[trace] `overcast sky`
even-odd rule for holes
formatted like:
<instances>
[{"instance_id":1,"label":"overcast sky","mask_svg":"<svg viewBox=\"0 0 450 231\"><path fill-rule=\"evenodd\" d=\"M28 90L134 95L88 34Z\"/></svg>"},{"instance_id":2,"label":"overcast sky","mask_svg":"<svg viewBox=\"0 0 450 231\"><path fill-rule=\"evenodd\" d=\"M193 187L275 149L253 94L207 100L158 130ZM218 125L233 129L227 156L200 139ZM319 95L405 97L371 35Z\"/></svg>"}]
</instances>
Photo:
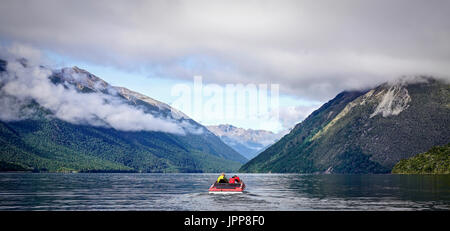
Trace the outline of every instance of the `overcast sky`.
<instances>
[{"instance_id":1,"label":"overcast sky","mask_svg":"<svg viewBox=\"0 0 450 231\"><path fill-rule=\"evenodd\" d=\"M280 93L286 97L312 102L325 102L343 90L368 87L405 75L424 74L450 78L450 1L427 0L317 1L155 1L51 1L41 0L37 1L3 0L0 6L0 37L3 43L18 42L28 44L42 50L75 60L80 60L89 65L106 67L126 73L139 71L140 75L157 78L190 81L194 75L201 75L205 83L280 83ZM306 105L290 104L289 109L302 108ZM293 109L292 116L303 114ZM150 96L158 99L158 94Z\"/></svg>"}]
</instances>

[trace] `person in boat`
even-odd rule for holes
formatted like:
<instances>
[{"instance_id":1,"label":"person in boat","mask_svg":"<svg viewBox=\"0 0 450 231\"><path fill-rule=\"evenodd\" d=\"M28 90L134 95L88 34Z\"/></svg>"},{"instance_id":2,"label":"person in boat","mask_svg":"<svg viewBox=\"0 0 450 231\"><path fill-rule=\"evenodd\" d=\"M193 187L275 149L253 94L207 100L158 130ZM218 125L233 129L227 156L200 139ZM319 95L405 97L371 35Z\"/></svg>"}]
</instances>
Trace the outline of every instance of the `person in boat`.
<instances>
[{"instance_id":1,"label":"person in boat","mask_svg":"<svg viewBox=\"0 0 450 231\"><path fill-rule=\"evenodd\" d=\"M218 183L228 183L228 179L226 178L225 173L220 173L222 174L218 177L217 182Z\"/></svg>"},{"instance_id":2,"label":"person in boat","mask_svg":"<svg viewBox=\"0 0 450 231\"><path fill-rule=\"evenodd\" d=\"M231 183L236 184L241 183L240 178L236 175L233 176L233 177L229 179L229 183Z\"/></svg>"}]
</instances>

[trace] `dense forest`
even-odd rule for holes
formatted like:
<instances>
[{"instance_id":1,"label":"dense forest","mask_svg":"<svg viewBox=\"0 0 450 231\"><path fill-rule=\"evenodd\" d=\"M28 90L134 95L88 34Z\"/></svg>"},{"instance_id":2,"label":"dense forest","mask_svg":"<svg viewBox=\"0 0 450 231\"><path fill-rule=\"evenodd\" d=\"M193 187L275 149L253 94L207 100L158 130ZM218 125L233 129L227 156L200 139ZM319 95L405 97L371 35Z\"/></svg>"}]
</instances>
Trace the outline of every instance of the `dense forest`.
<instances>
[{"instance_id":1,"label":"dense forest","mask_svg":"<svg viewBox=\"0 0 450 231\"><path fill-rule=\"evenodd\" d=\"M420 152L424 152L434 146L448 144L450 137L450 86L447 82L430 77L419 77L414 81L408 82L400 79L396 82L382 84L374 88L361 91L344 91L315 111L303 121L294 127L291 132L241 167L240 171L245 172L316 173L390 173L394 165L402 159L408 158Z\"/></svg>"},{"instance_id":2,"label":"dense forest","mask_svg":"<svg viewBox=\"0 0 450 231\"><path fill-rule=\"evenodd\" d=\"M109 126L98 126L82 122L72 123L56 117L54 112L33 100L24 104L14 106L28 112L26 118L17 118L13 120L0 121L0 171L71 172L209 172L236 171L247 159L239 154L221 141L219 137L208 131L205 127L172 108L168 105L136 92L121 87L113 87L98 77L84 70L74 67L61 70L53 70L49 78L49 84L62 84L65 88L72 87L78 90L78 94L107 95L109 100L113 100L145 112L159 118L167 118L180 124L186 124L203 132L180 134L159 131L145 130L130 131L117 129ZM14 97L3 90L4 84L11 79L4 75L7 71L7 62L0 59L0 98L16 102ZM27 67L27 60L22 60L22 66Z\"/></svg>"},{"instance_id":3,"label":"dense forest","mask_svg":"<svg viewBox=\"0 0 450 231\"><path fill-rule=\"evenodd\" d=\"M429 151L422 153L416 155L410 158L399 161L393 168L392 173L397 174L450 174L450 143L443 146L438 146L432 147Z\"/></svg>"}]
</instances>

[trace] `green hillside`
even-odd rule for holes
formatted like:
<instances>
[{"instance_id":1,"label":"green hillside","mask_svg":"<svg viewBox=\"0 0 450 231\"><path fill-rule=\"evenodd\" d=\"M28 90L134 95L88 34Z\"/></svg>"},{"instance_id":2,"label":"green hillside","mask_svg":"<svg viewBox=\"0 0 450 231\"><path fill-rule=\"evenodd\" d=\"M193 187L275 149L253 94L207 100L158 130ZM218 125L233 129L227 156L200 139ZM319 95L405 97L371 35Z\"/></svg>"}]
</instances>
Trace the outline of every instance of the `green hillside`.
<instances>
[{"instance_id":1,"label":"green hillside","mask_svg":"<svg viewBox=\"0 0 450 231\"><path fill-rule=\"evenodd\" d=\"M235 161L227 160L214 155L198 146L191 146L186 144L202 138L193 136L186 137L156 132L124 132L111 129L71 124L57 119L47 119L42 117L37 119L6 123L0 121L0 161L39 171L112 171L173 172L212 172L237 170L241 164Z\"/></svg>"},{"instance_id":2,"label":"green hillside","mask_svg":"<svg viewBox=\"0 0 450 231\"><path fill-rule=\"evenodd\" d=\"M242 156L225 144L216 136L210 132L203 126L188 118L181 118L182 121L198 128L203 128L204 132L182 135L160 132L142 131L136 132L122 131L111 128L71 123L58 119L47 109L36 103L30 103L27 107L34 110L32 117L16 121L0 121L0 171L39 171L62 172L220 172L224 171L229 172L235 171L247 160ZM113 96L129 104L143 109L148 113L166 118L172 115L172 107L144 96L139 99L132 97L138 93L127 90L128 95L120 94ZM81 69L73 68L75 72L87 75L87 83L74 82L81 94L99 91L94 87L100 85L113 88L99 78ZM53 84L61 84L66 82L62 75L57 73L50 76ZM0 72L5 71L7 63L3 61L0 64ZM3 91L0 83L0 97L5 97ZM101 94L108 94L108 91L102 91Z\"/></svg>"},{"instance_id":3,"label":"green hillside","mask_svg":"<svg viewBox=\"0 0 450 231\"><path fill-rule=\"evenodd\" d=\"M358 92L343 92L314 112L278 142L241 167L240 172L278 172L311 173L315 172L338 173L389 173L394 165L400 160L428 150L431 146L447 144L450 139L450 85L435 79L423 77L408 84L401 81L395 84L384 84L369 90Z\"/></svg>"},{"instance_id":4,"label":"green hillside","mask_svg":"<svg viewBox=\"0 0 450 231\"><path fill-rule=\"evenodd\" d=\"M392 170L392 173L397 174L450 174L450 143L444 146L436 146L432 148L428 151L414 156L410 158L401 160L396 164Z\"/></svg>"}]
</instances>

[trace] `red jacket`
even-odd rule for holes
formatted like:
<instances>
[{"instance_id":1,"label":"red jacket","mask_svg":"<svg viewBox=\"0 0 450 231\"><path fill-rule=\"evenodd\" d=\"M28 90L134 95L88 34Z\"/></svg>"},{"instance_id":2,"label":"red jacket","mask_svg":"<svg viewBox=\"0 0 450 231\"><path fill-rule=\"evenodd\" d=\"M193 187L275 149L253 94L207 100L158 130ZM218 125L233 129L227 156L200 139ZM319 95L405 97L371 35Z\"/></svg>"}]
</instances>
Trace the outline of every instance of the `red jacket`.
<instances>
[{"instance_id":1,"label":"red jacket","mask_svg":"<svg viewBox=\"0 0 450 231\"><path fill-rule=\"evenodd\" d=\"M229 183L240 183L240 178L236 176L237 177L233 177L229 179Z\"/></svg>"}]
</instances>

